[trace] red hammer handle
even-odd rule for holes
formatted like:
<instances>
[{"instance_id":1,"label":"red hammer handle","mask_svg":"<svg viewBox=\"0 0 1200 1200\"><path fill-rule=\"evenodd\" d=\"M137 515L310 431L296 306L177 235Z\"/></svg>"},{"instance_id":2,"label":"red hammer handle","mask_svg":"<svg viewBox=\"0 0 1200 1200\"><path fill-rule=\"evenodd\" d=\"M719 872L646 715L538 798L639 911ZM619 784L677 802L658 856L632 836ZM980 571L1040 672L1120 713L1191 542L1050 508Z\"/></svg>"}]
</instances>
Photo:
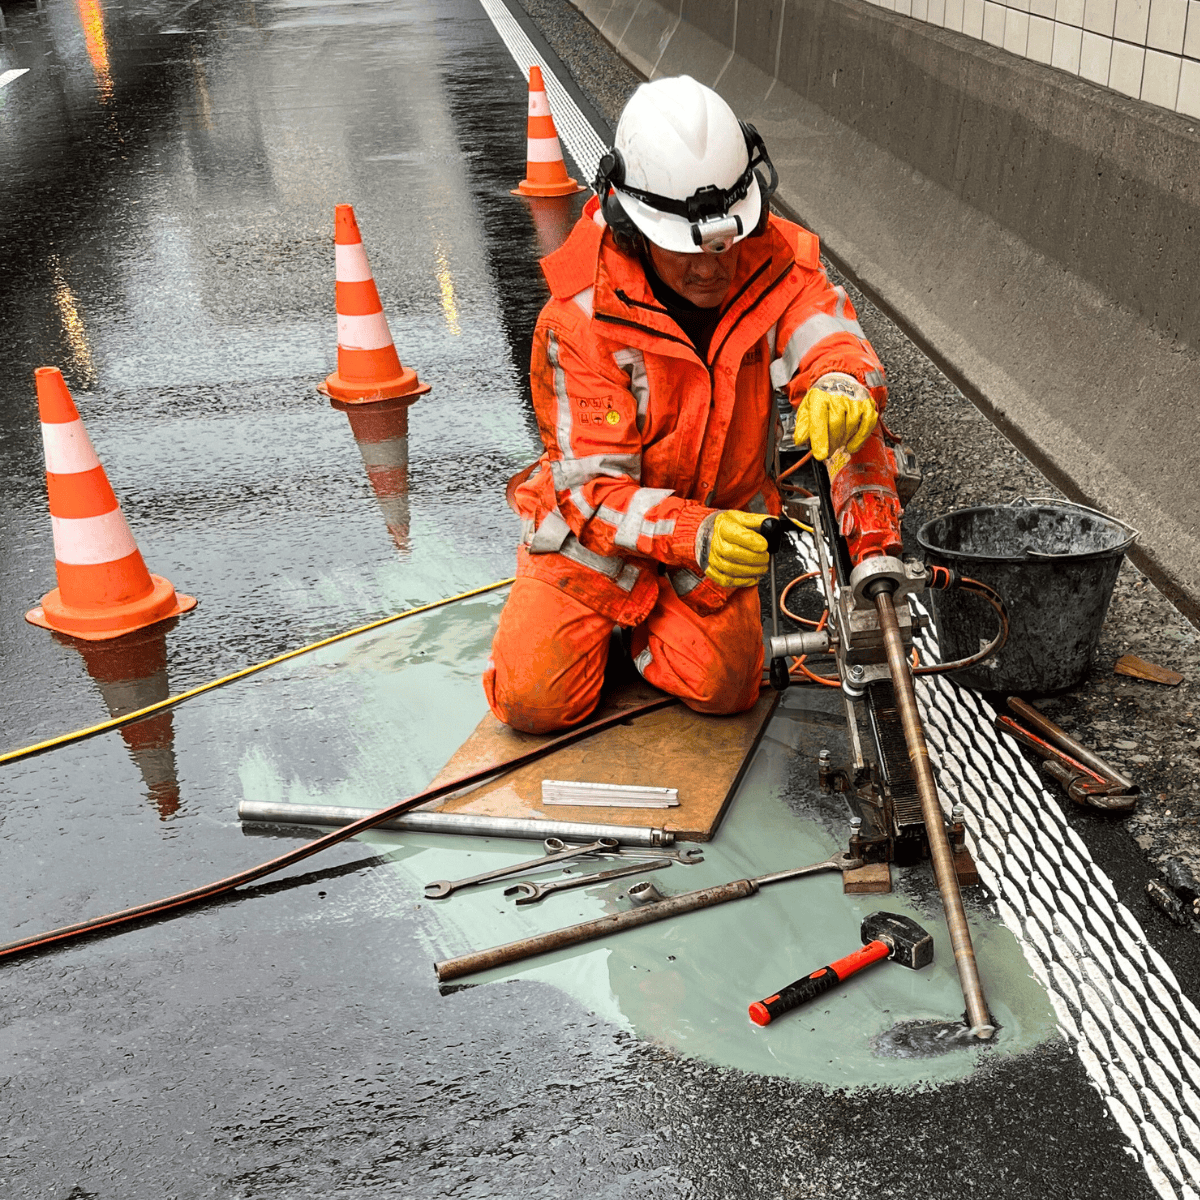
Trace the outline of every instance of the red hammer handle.
<instances>
[{"instance_id":1,"label":"red hammer handle","mask_svg":"<svg viewBox=\"0 0 1200 1200\"><path fill-rule=\"evenodd\" d=\"M889 956L891 950L886 942L875 940L841 959L789 985L776 994L749 1006L749 1014L752 1022L764 1027L779 1016L824 993L871 964Z\"/></svg>"}]
</instances>

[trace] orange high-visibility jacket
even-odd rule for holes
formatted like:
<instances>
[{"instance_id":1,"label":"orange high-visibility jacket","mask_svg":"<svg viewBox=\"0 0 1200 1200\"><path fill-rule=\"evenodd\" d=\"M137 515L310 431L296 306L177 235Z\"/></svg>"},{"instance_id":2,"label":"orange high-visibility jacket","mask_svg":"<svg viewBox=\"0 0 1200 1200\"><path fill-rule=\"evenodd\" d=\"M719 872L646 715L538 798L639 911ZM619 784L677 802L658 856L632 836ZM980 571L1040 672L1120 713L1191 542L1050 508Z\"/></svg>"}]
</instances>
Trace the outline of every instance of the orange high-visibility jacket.
<instances>
[{"instance_id":1,"label":"orange high-visibility jacket","mask_svg":"<svg viewBox=\"0 0 1200 1200\"><path fill-rule=\"evenodd\" d=\"M886 400L883 372L843 289L832 287L819 261L818 238L799 226L772 216L762 237L744 238L727 308L713 335L706 362L653 295L639 261L617 250L592 198L565 244L541 263L553 297L541 311L533 341L531 375L533 402L546 452L511 492L524 529L517 570L553 584L620 625L636 625L648 616L657 598L656 572L664 569L683 601L702 613L721 607L730 592L703 577L695 558L695 536L705 516L722 509L779 513L779 495L771 478L777 425L774 392L781 389L797 405L813 382L828 371L848 372L869 388L880 411Z\"/></svg>"}]
</instances>

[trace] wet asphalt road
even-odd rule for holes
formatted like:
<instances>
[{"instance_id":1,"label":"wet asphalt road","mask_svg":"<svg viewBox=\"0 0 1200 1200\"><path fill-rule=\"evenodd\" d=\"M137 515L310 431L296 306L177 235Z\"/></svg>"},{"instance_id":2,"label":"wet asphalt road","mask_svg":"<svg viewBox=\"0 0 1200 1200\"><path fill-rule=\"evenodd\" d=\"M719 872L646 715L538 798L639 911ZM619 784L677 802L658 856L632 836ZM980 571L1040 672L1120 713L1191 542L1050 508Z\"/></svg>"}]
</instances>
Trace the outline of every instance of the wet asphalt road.
<instances>
[{"instance_id":1,"label":"wet asphalt road","mask_svg":"<svg viewBox=\"0 0 1200 1200\"><path fill-rule=\"evenodd\" d=\"M502 482L535 452L523 375L533 320L544 294L534 261L551 237L507 191L523 173L525 98L521 74L473 2L102 4L6 5L0 72L29 68L0 90L0 379L0 508L4 746L15 746L105 717L370 619L509 574L513 531ZM549 985L519 981L438 994L428 927L391 866L408 850L353 842L247 894L182 917L5 966L0 1042L0 1194L16 1197L597 1197L1150 1196L1154 1191L1064 1042L982 1065L969 1079L926 1089L851 1092L745 1075L630 1036ZM238 685L137 727L0 769L3 926L13 937L205 882L292 845L295 839L243 835L231 815L256 754L293 782L335 780L366 737L363 712L327 683L338 667L329 659L300 662L262 685ZM115 648L84 647L27 625L21 615L54 580L31 371L61 365L150 568L201 600L193 614ZM359 434L312 389L333 366L332 209L354 202L398 349L434 389L411 410L406 442L395 429ZM380 770L394 790L420 787L461 738L496 601L479 600L438 622L431 640L396 634L390 716L409 732ZM386 445L387 483L365 470Z\"/></svg>"}]
</instances>

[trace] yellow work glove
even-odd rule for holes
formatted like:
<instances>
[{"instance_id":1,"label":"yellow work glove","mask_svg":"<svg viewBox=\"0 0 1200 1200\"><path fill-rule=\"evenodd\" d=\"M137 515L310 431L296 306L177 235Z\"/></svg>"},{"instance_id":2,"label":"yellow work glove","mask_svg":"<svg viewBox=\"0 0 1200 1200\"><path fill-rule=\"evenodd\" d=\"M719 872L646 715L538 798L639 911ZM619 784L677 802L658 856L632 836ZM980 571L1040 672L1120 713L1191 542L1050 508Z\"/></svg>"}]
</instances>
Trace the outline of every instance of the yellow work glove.
<instances>
[{"instance_id":1,"label":"yellow work glove","mask_svg":"<svg viewBox=\"0 0 1200 1200\"><path fill-rule=\"evenodd\" d=\"M863 445L877 423L876 407L867 388L852 376L838 371L821 376L809 389L796 411L794 444L798 446L809 442L814 459L822 461L827 459L831 451L843 446L851 455Z\"/></svg>"},{"instance_id":2,"label":"yellow work glove","mask_svg":"<svg viewBox=\"0 0 1200 1200\"><path fill-rule=\"evenodd\" d=\"M766 518L766 514L754 514L732 509L711 514L701 524L696 537L696 561L708 578L724 587L747 587L755 585L768 569L769 557L766 540L756 530Z\"/></svg>"}]
</instances>

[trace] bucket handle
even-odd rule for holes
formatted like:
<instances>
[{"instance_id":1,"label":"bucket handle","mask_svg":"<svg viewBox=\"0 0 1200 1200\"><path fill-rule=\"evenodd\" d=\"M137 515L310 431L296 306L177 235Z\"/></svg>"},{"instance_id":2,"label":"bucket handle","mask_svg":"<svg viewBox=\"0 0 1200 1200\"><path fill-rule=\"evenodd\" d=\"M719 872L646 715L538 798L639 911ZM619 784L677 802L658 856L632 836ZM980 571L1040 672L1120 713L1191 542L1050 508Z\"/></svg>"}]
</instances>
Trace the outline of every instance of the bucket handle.
<instances>
[{"instance_id":1,"label":"bucket handle","mask_svg":"<svg viewBox=\"0 0 1200 1200\"><path fill-rule=\"evenodd\" d=\"M1140 537L1140 532L1126 522L1094 508L1074 501L1066 500L1068 504L1106 520L1118 524L1128 532L1129 537L1122 549L1126 548ZM1037 503L1056 504L1064 502L1062 498L1039 496L1030 497L1023 496L1015 499L1010 503L1011 507L1025 506L1030 507ZM1029 553L1042 557L1057 557L1059 556L1043 552L1032 551Z\"/></svg>"}]
</instances>

